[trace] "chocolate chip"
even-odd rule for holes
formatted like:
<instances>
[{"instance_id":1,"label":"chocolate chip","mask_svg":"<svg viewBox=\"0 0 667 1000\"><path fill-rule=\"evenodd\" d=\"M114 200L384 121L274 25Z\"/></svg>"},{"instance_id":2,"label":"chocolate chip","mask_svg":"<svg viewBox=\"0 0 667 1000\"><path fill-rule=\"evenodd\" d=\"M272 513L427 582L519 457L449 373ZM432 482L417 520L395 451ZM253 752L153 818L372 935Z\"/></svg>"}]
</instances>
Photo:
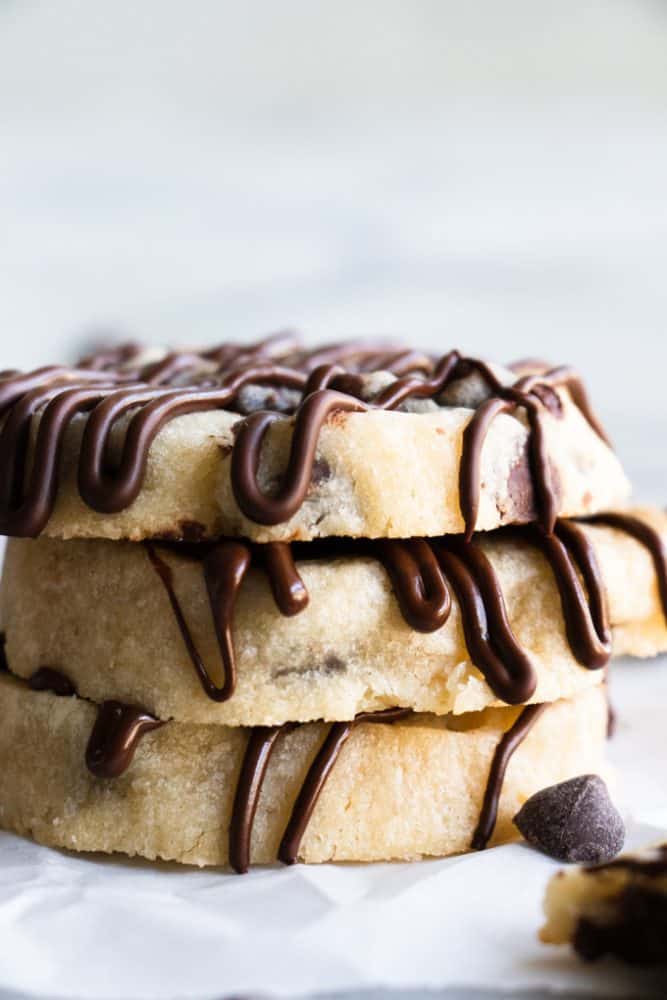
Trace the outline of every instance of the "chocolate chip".
<instances>
[{"instance_id":1,"label":"chocolate chip","mask_svg":"<svg viewBox=\"0 0 667 1000\"><path fill-rule=\"evenodd\" d=\"M317 486L327 481L331 476L331 469L327 461L323 458L317 458L313 464L311 480L313 486Z\"/></svg>"},{"instance_id":2,"label":"chocolate chip","mask_svg":"<svg viewBox=\"0 0 667 1000\"><path fill-rule=\"evenodd\" d=\"M180 537L187 542L200 542L206 537L206 527L202 524L196 521L190 520L182 520L179 522L180 532Z\"/></svg>"},{"instance_id":3,"label":"chocolate chip","mask_svg":"<svg viewBox=\"0 0 667 1000\"><path fill-rule=\"evenodd\" d=\"M330 654L325 657L323 664L324 672L327 674L335 674L344 673L347 669L344 661L339 657L334 654Z\"/></svg>"},{"instance_id":4,"label":"chocolate chip","mask_svg":"<svg viewBox=\"0 0 667 1000\"><path fill-rule=\"evenodd\" d=\"M583 863L602 863L615 857L623 847L625 835L623 820L610 799L606 785L597 775L589 774L580 776L539 791L528 800L514 818L515 825L530 844L551 857L561 861Z\"/></svg>"}]
</instances>

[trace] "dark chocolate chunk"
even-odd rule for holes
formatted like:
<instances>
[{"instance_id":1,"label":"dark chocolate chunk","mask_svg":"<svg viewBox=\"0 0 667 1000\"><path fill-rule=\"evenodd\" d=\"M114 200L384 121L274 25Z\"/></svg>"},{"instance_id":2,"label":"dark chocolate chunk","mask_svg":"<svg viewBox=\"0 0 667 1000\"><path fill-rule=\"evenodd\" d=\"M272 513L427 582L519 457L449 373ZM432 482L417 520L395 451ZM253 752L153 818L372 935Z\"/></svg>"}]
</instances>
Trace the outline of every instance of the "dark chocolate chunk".
<instances>
[{"instance_id":1,"label":"dark chocolate chunk","mask_svg":"<svg viewBox=\"0 0 667 1000\"><path fill-rule=\"evenodd\" d=\"M580 776L539 791L528 800L514 818L515 825L530 844L557 860L574 863L602 863L615 857L622 849L625 837L623 820L611 800L606 785L599 776L591 774Z\"/></svg>"}]
</instances>

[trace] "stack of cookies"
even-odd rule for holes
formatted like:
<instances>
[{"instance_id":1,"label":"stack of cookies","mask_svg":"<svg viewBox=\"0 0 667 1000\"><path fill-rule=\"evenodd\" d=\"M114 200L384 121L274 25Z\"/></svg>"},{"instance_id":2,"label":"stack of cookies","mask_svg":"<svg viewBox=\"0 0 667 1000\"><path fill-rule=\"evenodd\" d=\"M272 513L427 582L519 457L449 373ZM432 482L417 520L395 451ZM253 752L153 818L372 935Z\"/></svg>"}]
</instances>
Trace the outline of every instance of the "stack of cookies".
<instances>
[{"instance_id":1,"label":"stack of cookies","mask_svg":"<svg viewBox=\"0 0 667 1000\"><path fill-rule=\"evenodd\" d=\"M479 849L514 837L513 814L537 790L580 774L602 772L607 728L606 667L612 653L650 655L667 647L666 514L625 508L629 485L573 371L532 362L505 369L452 351L441 357L354 342L308 350L282 336L246 347L228 344L200 352L148 351L131 344L94 355L76 365L0 374L0 532L9 536L0 594L5 669L0 678L0 825L49 845L84 851L114 851L245 871L252 862L407 859Z\"/></svg>"}]
</instances>

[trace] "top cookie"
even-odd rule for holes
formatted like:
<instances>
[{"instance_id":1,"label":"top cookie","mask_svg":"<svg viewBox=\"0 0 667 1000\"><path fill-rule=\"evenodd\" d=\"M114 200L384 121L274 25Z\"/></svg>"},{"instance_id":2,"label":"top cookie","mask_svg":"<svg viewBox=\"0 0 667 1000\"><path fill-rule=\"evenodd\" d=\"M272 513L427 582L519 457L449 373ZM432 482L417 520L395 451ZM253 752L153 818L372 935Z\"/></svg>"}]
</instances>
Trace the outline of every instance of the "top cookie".
<instances>
[{"instance_id":1,"label":"top cookie","mask_svg":"<svg viewBox=\"0 0 667 1000\"><path fill-rule=\"evenodd\" d=\"M588 404L581 382L572 370L531 363L517 372L452 352L439 357L377 345L346 343L306 351L290 338L276 337L248 346L225 344L210 350L171 352L126 346L86 358L75 367L45 367L30 373L0 373L0 533L17 536L96 537L137 540L148 537L195 538L242 535L258 541L309 539L328 536L381 537L437 536L538 520L550 531L557 516L583 516L621 504L629 494L628 482Z\"/></svg>"}]
</instances>

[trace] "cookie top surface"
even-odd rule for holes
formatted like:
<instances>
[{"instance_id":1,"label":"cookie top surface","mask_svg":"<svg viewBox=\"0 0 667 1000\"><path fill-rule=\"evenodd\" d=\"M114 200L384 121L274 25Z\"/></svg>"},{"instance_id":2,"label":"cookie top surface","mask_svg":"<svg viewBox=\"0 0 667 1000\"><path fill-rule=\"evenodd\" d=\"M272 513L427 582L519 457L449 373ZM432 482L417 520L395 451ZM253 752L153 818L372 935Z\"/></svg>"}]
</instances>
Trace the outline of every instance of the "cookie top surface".
<instances>
[{"instance_id":1,"label":"cookie top surface","mask_svg":"<svg viewBox=\"0 0 667 1000\"><path fill-rule=\"evenodd\" d=\"M537 365L515 372L452 351L439 357L384 346L347 343L306 350L289 338L275 337L250 346L223 344L210 350L167 352L128 345L84 359L75 367L45 367L30 373L0 373L0 532L12 536L97 537L121 539L245 536L258 541L308 539L330 536L377 537L434 536L538 520L549 530L557 516L581 516L617 505L627 497L628 483L587 401L581 382L570 369Z\"/></svg>"}]
</instances>

